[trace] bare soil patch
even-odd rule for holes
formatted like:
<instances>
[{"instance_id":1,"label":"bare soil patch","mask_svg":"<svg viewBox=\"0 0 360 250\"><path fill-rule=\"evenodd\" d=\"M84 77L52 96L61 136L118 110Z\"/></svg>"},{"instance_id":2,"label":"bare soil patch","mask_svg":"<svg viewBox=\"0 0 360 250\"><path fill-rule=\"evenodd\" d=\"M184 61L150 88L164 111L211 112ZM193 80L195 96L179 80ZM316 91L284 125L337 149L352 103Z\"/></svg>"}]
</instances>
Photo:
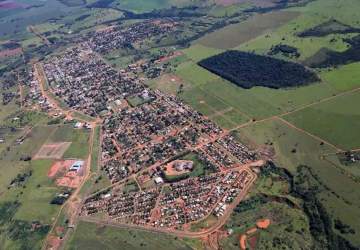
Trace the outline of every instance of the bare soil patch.
<instances>
[{"instance_id":1,"label":"bare soil patch","mask_svg":"<svg viewBox=\"0 0 360 250\"><path fill-rule=\"evenodd\" d=\"M56 179L55 183L59 186L73 188L78 188L80 185L84 177L86 162L84 162L82 167L77 171L71 170L71 166L78 160L63 160L65 161L60 161L56 162L53 164L48 172L48 177Z\"/></svg>"},{"instance_id":2,"label":"bare soil patch","mask_svg":"<svg viewBox=\"0 0 360 250\"><path fill-rule=\"evenodd\" d=\"M0 51L0 58L4 58L18 55L22 53L22 49L20 48L16 48L14 49L8 49Z\"/></svg>"},{"instance_id":3,"label":"bare soil patch","mask_svg":"<svg viewBox=\"0 0 360 250\"><path fill-rule=\"evenodd\" d=\"M69 147L71 144L71 142L62 142L58 143L44 144L39 150L34 157L34 159L60 159L64 156L63 155Z\"/></svg>"},{"instance_id":4,"label":"bare soil patch","mask_svg":"<svg viewBox=\"0 0 360 250\"><path fill-rule=\"evenodd\" d=\"M261 229L265 229L269 227L271 222L270 219L265 219L257 221L256 226Z\"/></svg>"}]
</instances>

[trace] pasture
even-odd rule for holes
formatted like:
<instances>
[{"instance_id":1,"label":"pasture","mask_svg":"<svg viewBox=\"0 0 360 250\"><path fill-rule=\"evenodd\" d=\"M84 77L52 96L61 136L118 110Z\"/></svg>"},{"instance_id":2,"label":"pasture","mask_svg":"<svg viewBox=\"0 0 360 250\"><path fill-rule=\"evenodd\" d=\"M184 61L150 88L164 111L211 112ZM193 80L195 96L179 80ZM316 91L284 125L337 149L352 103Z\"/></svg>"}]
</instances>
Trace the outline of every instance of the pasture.
<instances>
[{"instance_id":1,"label":"pasture","mask_svg":"<svg viewBox=\"0 0 360 250\"><path fill-rule=\"evenodd\" d=\"M307 223L308 223L306 216L298 209L291 208L284 204L275 202L269 202L265 204L258 204L252 209L248 211L238 213L234 212L226 224L226 227L234 230L233 234L226 238L220 240L220 246L224 249L235 250L239 249L239 236L255 226L256 221L265 218L270 218L271 222L270 226L265 230L258 230L250 237L248 237L247 245L253 245L249 242L252 242L251 238L255 237L256 249L272 249L273 243L277 241L273 239L275 238L279 239L286 247L291 245L292 249L298 249L309 248L312 241ZM296 234L295 231L303 232L300 234ZM277 249L281 249L281 244L279 245Z\"/></svg>"},{"instance_id":2,"label":"pasture","mask_svg":"<svg viewBox=\"0 0 360 250\"><path fill-rule=\"evenodd\" d=\"M76 228L76 229L65 248L67 250L86 249L90 250L101 249L131 249L138 250L142 249L155 250L160 250L164 249L169 250L188 250L192 249L185 241L174 236L158 233L154 233L126 228L116 228L84 222L80 222Z\"/></svg>"},{"instance_id":3,"label":"pasture","mask_svg":"<svg viewBox=\"0 0 360 250\"><path fill-rule=\"evenodd\" d=\"M326 140L344 150L355 149L360 147L360 134L358 131L360 124L360 112L359 108L360 102L360 92L356 92L347 94L305 109L299 111L283 117L290 122L303 129Z\"/></svg>"},{"instance_id":4,"label":"pasture","mask_svg":"<svg viewBox=\"0 0 360 250\"><path fill-rule=\"evenodd\" d=\"M203 78L201 82L188 82L192 85L185 89L181 96L184 100L196 109L206 115L210 115L217 111L223 111L231 108L236 111L231 112L230 115L235 112L244 116L245 120L252 119L261 119L291 111L303 106L317 102L324 98L330 97L338 92L330 84L324 83L319 83L297 88L275 89L271 89L263 87L254 87L251 89L244 89L220 78L213 79L213 73L206 73L210 75ZM181 72L180 77L184 76L186 72ZM235 116L233 119L237 119Z\"/></svg>"},{"instance_id":5,"label":"pasture","mask_svg":"<svg viewBox=\"0 0 360 250\"><path fill-rule=\"evenodd\" d=\"M253 51L263 54L268 52L272 46L282 43L298 48L301 56L297 59L300 63L313 55L322 48L328 48L332 50L341 52L347 49L347 45L342 39L354 36L354 34L333 34L322 37L299 37L298 34L315 26L328 21L331 19L335 19L347 25L350 25L354 27L360 27L356 20L359 20L359 5L353 0L346 0L340 2L336 0L318 0L310 3L303 7L290 8L289 11L294 11L299 13L299 16L288 22L286 24L271 32L265 32L254 39L240 45L236 48L240 50ZM349 6L354 6L353 8Z\"/></svg>"},{"instance_id":6,"label":"pasture","mask_svg":"<svg viewBox=\"0 0 360 250\"><path fill-rule=\"evenodd\" d=\"M341 66L337 68L329 69L321 71L320 76L323 80L332 86L336 89L340 91L347 91L356 88L360 87L360 63L354 63L342 66Z\"/></svg>"},{"instance_id":7,"label":"pasture","mask_svg":"<svg viewBox=\"0 0 360 250\"><path fill-rule=\"evenodd\" d=\"M199 39L195 42L204 46L220 49L228 49L237 47L241 44L251 40L257 37L266 32L269 32L285 24L294 18L299 14L295 12L281 11L274 12L263 14L257 14L251 17L247 20L236 24L229 25L223 28L208 34L203 37Z\"/></svg>"},{"instance_id":8,"label":"pasture","mask_svg":"<svg viewBox=\"0 0 360 250\"><path fill-rule=\"evenodd\" d=\"M22 144L19 144L15 142L10 146L8 150L1 151L1 159L7 161L18 161L23 156L31 156L35 155L43 144L45 143L50 134L56 130L56 127L52 126L39 126L34 128L27 134L26 134L25 138Z\"/></svg>"}]
</instances>

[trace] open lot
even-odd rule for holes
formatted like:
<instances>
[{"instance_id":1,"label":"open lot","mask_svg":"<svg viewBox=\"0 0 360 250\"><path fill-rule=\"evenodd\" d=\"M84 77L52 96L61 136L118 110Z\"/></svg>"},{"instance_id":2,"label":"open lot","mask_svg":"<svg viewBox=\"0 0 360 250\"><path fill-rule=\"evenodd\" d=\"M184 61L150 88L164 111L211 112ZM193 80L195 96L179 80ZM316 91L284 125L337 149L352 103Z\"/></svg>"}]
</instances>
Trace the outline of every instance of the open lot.
<instances>
[{"instance_id":1,"label":"open lot","mask_svg":"<svg viewBox=\"0 0 360 250\"><path fill-rule=\"evenodd\" d=\"M71 142L59 142L61 143L44 144L36 154L33 158L36 159L61 159L63 155L69 147L71 144Z\"/></svg>"}]
</instances>

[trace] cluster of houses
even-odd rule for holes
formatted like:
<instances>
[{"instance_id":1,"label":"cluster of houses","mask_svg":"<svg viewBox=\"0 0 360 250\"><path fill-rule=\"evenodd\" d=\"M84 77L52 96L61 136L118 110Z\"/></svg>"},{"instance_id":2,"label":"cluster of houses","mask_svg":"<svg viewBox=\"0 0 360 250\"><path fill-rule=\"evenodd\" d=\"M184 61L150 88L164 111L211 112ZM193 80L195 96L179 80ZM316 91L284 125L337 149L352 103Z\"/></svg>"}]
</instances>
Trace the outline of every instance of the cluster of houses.
<instances>
[{"instance_id":1,"label":"cluster of houses","mask_svg":"<svg viewBox=\"0 0 360 250\"><path fill-rule=\"evenodd\" d=\"M180 155L212 140L223 133L221 129L209 120L174 96L164 94L159 91L152 91L154 100L134 108L126 108L108 117L104 122L103 131L103 152L102 157L103 163L103 167L113 183L118 181L151 166L159 166L173 158L175 158ZM121 169L117 168L121 165Z\"/></svg>"},{"instance_id":2,"label":"cluster of houses","mask_svg":"<svg viewBox=\"0 0 360 250\"><path fill-rule=\"evenodd\" d=\"M174 228L202 219L213 212L218 217L224 213L228 204L237 198L255 175L242 165L256 161L257 155L207 118L184 103L178 97L148 88L144 83L143 73L155 62L143 62L131 65L118 72L111 67L99 56L98 52L103 53L111 49L120 48L152 36L171 31L175 25L168 20L162 21L146 21L131 25L127 28L112 27L93 34L90 39L68 49L64 53L49 58L44 64L44 70L53 93L60 98L70 107L94 117L102 117L101 167L107 174L113 186L108 192L95 195L87 199L81 212L85 216L103 212L112 220L152 226ZM167 164L190 152L195 153L209 174L200 175L195 177L189 174L186 178L170 183L162 178L162 170ZM135 192L125 192L118 188L132 176L152 179L157 185ZM186 169L189 173L194 169L191 162L175 166L179 172ZM37 90L30 97L42 102L39 89L33 88ZM167 191L163 192L165 186Z\"/></svg>"},{"instance_id":3,"label":"cluster of houses","mask_svg":"<svg viewBox=\"0 0 360 250\"><path fill-rule=\"evenodd\" d=\"M86 200L81 212L82 216L87 216L99 213L105 214L106 218L114 221L154 227L159 227L175 229L182 229L184 225L201 220L212 213L219 217L224 214L227 205L232 203L251 182L254 178L254 173L248 170L242 169L236 169L225 172L221 172L206 176L189 178L173 184L163 184L162 188L154 188L147 190L127 193L119 191L115 191L115 188L108 190L104 193L95 195Z\"/></svg>"},{"instance_id":4,"label":"cluster of houses","mask_svg":"<svg viewBox=\"0 0 360 250\"><path fill-rule=\"evenodd\" d=\"M135 23L126 27L118 26L112 26L101 30L90 32L84 37L82 41L87 43L91 49L99 53L104 54L116 49L132 48L142 41L167 34L173 31L178 24L178 23L171 19L161 19L157 20L147 20Z\"/></svg>"}]
</instances>

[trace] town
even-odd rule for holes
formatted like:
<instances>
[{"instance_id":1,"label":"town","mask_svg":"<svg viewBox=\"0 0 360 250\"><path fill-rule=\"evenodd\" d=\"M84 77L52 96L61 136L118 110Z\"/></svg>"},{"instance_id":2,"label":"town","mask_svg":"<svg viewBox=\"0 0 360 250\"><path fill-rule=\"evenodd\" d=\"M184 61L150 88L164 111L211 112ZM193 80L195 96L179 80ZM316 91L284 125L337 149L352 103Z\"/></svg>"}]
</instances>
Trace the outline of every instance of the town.
<instances>
[{"instance_id":1,"label":"town","mask_svg":"<svg viewBox=\"0 0 360 250\"><path fill-rule=\"evenodd\" d=\"M101 124L101 170L105 172L111 183L110 187L89 196L84 202L80 212L80 217L88 217L97 214L104 214L105 218L116 222L177 230L186 230L190 224L203 219L212 214L219 218L231 212L233 208L244 196L256 178L256 174L252 169L252 165L263 164L260 155L239 142L231 133L220 128L208 118L193 109L176 96L163 93L158 90L153 90L146 86L147 70L155 68L159 75L166 67L157 60L143 60L120 70L115 70L102 58L101 53L115 47L132 46L143 39L169 32L177 24L165 20L140 23L124 30L117 27L113 27L90 34L90 38L75 46L69 48L64 52L46 59L44 63L37 63L30 74L30 91L25 99L27 106L34 105L55 117L62 116L69 120L68 115L64 114L58 104L50 100L46 93L50 92L51 96L61 101L71 109L97 119ZM137 189L130 192L124 191L124 184L136 179ZM140 28L143 32L134 32Z\"/></svg>"}]
</instances>

